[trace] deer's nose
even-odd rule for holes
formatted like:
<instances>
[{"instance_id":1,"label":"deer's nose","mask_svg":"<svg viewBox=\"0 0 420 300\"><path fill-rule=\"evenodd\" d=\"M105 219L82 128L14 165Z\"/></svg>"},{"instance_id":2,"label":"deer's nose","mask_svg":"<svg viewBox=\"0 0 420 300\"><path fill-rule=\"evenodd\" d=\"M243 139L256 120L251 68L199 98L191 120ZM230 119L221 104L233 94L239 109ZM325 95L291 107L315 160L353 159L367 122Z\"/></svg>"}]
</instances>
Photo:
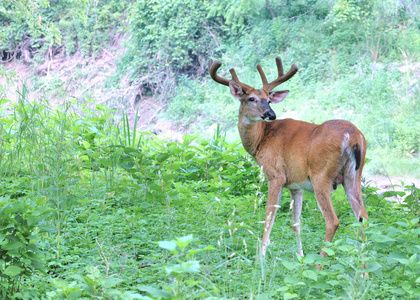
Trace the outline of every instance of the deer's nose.
<instances>
[{"instance_id":1,"label":"deer's nose","mask_svg":"<svg viewBox=\"0 0 420 300\"><path fill-rule=\"evenodd\" d=\"M263 113L262 117L265 121L265 119L274 120L276 119L276 115L274 111L272 110L267 110Z\"/></svg>"}]
</instances>

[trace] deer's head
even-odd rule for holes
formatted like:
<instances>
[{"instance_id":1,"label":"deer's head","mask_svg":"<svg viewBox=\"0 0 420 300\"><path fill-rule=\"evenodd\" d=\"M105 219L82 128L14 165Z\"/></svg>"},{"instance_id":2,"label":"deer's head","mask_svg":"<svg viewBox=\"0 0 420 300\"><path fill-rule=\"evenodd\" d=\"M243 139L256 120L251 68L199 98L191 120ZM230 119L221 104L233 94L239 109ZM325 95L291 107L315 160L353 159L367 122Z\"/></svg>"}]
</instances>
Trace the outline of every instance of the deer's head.
<instances>
[{"instance_id":1,"label":"deer's head","mask_svg":"<svg viewBox=\"0 0 420 300\"><path fill-rule=\"evenodd\" d=\"M229 86L231 93L235 98L239 99L241 103L239 113L245 122L266 121L271 121L276 119L276 113L270 108L270 103L279 103L286 97L290 90L276 91L272 91L275 87L288 80L298 71L297 66L293 64L288 72L284 75L283 66L280 57L276 57L276 61L278 72L278 78L271 82L269 84L262 68L258 63L257 68L263 83L263 87L260 89L256 89L239 81L237 74L233 68L229 70L233 79L229 80L218 76L217 71L223 64L219 61L209 61L209 72L212 79L223 85Z\"/></svg>"}]
</instances>

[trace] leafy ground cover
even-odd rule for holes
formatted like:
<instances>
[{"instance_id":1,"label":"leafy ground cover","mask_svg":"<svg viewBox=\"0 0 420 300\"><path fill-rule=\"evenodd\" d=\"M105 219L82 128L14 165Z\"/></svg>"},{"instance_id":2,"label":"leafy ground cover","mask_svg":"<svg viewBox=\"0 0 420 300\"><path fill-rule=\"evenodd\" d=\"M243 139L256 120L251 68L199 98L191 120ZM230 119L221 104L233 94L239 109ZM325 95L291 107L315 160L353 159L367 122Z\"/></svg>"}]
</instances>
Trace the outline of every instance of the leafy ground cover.
<instances>
[{"instance_id":1,"label":"leafy ground cover","mask_svg":"<svg viewBox=\"0 0 420 300\"><path fill-rule=\"evenodd\" d=\"M80 106L70 101L59 107L53 107L45 101L26 102L26 92L22 89L18 103L12 104L2 99L0 142L0 295L7 299L226 299L417 299L420 295L420 248L419 243L420 189L406 184L404 192L399 192L406 200L401 204L385 200L391 193L380 195L365 181L363 196L370 218L363 242L357 238L362 226L355 221L343 190L336 191L332 197L341 224L333 243L328 244L328 258L321 258L318 253L323 244L324 222L312 194L305 194L302 235L306 257L297 257L294 233L290 226L289 195L285 190L273 232L267 257L263 260L258 252L263 225L267 185L259 169L238 142L227 142L220 130L209 141L186 135L181 142L159 141L151 133L131 131L126 115L120 123L107 107L90 103ZM324 265L321 271L316 270L316 264Z\"/></svg>"}]
</instances>

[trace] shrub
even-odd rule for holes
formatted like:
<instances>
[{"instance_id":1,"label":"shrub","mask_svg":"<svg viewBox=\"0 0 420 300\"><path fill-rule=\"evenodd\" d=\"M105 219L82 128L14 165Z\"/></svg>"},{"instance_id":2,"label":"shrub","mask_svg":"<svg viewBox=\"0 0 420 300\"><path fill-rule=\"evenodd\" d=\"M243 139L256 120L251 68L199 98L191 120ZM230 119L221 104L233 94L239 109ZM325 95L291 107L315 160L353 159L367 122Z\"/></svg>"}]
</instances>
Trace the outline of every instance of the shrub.
<instances>
[{"instance_id":1,"label":"shrub","mask_svg":"<svg viewBox=\"0 0 420 300\"><path fill-rule=\"evenodd\" d=\"M13 199L10 195L0 196L0 294L2 299L11 298L14 294L20 290L23 279L32 275L36 270L43 271L43 254L38 247L36 243L39 238L39 233L44 231L55 232L54 228L45 225L45 219L51 211L45 208L45 199L40 198L36 199L26 198Z\"/></svg>"}]
</instances>

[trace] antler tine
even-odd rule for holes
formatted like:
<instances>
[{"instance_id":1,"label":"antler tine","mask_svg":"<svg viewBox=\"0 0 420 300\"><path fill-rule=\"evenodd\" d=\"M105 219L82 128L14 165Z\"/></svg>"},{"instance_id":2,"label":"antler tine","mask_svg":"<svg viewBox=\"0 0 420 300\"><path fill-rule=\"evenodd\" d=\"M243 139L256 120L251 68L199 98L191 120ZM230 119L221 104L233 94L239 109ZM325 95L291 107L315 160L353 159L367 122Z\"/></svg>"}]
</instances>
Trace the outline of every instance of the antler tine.
<instances>
[{"instance_id":1,"label":"antler tine","mask_svg":"<svg viewBox=\"0 0 420 300\"><path fill-rule=\"evenodd\" d=\"M260 64L256 64L258 65L256 66L262 80L263 84L263 89L264 89L268 86L268 82L266 78L265 74Z\"/></svg>"},{"instance_id":2,"label":"antler tine","mask_svg":"<svg viewBox=\"0 0 420 300\"><path fill-rule=\"evenodd\" d=\"M275 80L268 84L267 85L267 89L264 85L263 89L264 89L268 92L269 92L275 88L275 87L288 80L295 75L298 70L297 66L294 63L289 70L286 74L284 74L282 62L280 58L281 57L276 57L276 63L278 71L278 76Z\"/></svg>"},{"instance_id":3,"label":"antler tine","mask_svg":"<svg viewBox=\"0 0 420 300\"><path fill-rule=\"evenodd\" d=\"M229 70L232 76L232 79L230 80L221 77L217 75L217 70L221 67L222 63L220 61L216 60L215 61L209 60L209 72L212 79L217 82L224 85L229 86L229 81L233 81L239 85L240 85L244 92L247 94L254 88L250 86L243 83L239 81L238 77L234 69L232 68Z\"/></svg>"},{"instance_id":4,"label":"antler tine","mask_svg":"<svg viewBox=\"0 0 420 300\"><path fill-rule=\"evenodd\" d=\"M229 72L230 72L232 77L232 81L236 82L237 84L239 81L239 79L237 75L235 70L233 69L235 68L231 68L230 70L229 68Z\"/></svg>"},{"instance_id":5,"label":"antler tine","mask_svg":"<svg viewBox=\"0 0 420 300\"><path fill-rule=\"evenodd\" d=\"M217 82L224 85L229 86L229 82L230 80L223 78L217 75L217 70L221 67L222 63L221 62L217 60L213 61L210 58L209 63L209 72L212 79Z\"/></svg>"},{"instance_id":6,"label":"antler tine","mask_svg":"<svg viewBox=\"0 0 420 300\"><path fill-rule=\"evenodd\" d=\"M239 81L239 79L234 69L235 68L232 68L229 70L232 76L232 81L233 81L239 85L240 85L243 90L246 94L249 94L253 89L254 88L250 86Z\"/></svg>"},{"instance_id":7,"label":"antler tine","mask_svg":"<svg viewBox=\"0 0 420 300\"><path fill-rule=\"evenodd\" d=\"M277 56L275 59L276 60L276 64L278 71L278 75L279 77L284 75L284 72L282 63L281 58Z\"/></svg>"}]
</instances>

